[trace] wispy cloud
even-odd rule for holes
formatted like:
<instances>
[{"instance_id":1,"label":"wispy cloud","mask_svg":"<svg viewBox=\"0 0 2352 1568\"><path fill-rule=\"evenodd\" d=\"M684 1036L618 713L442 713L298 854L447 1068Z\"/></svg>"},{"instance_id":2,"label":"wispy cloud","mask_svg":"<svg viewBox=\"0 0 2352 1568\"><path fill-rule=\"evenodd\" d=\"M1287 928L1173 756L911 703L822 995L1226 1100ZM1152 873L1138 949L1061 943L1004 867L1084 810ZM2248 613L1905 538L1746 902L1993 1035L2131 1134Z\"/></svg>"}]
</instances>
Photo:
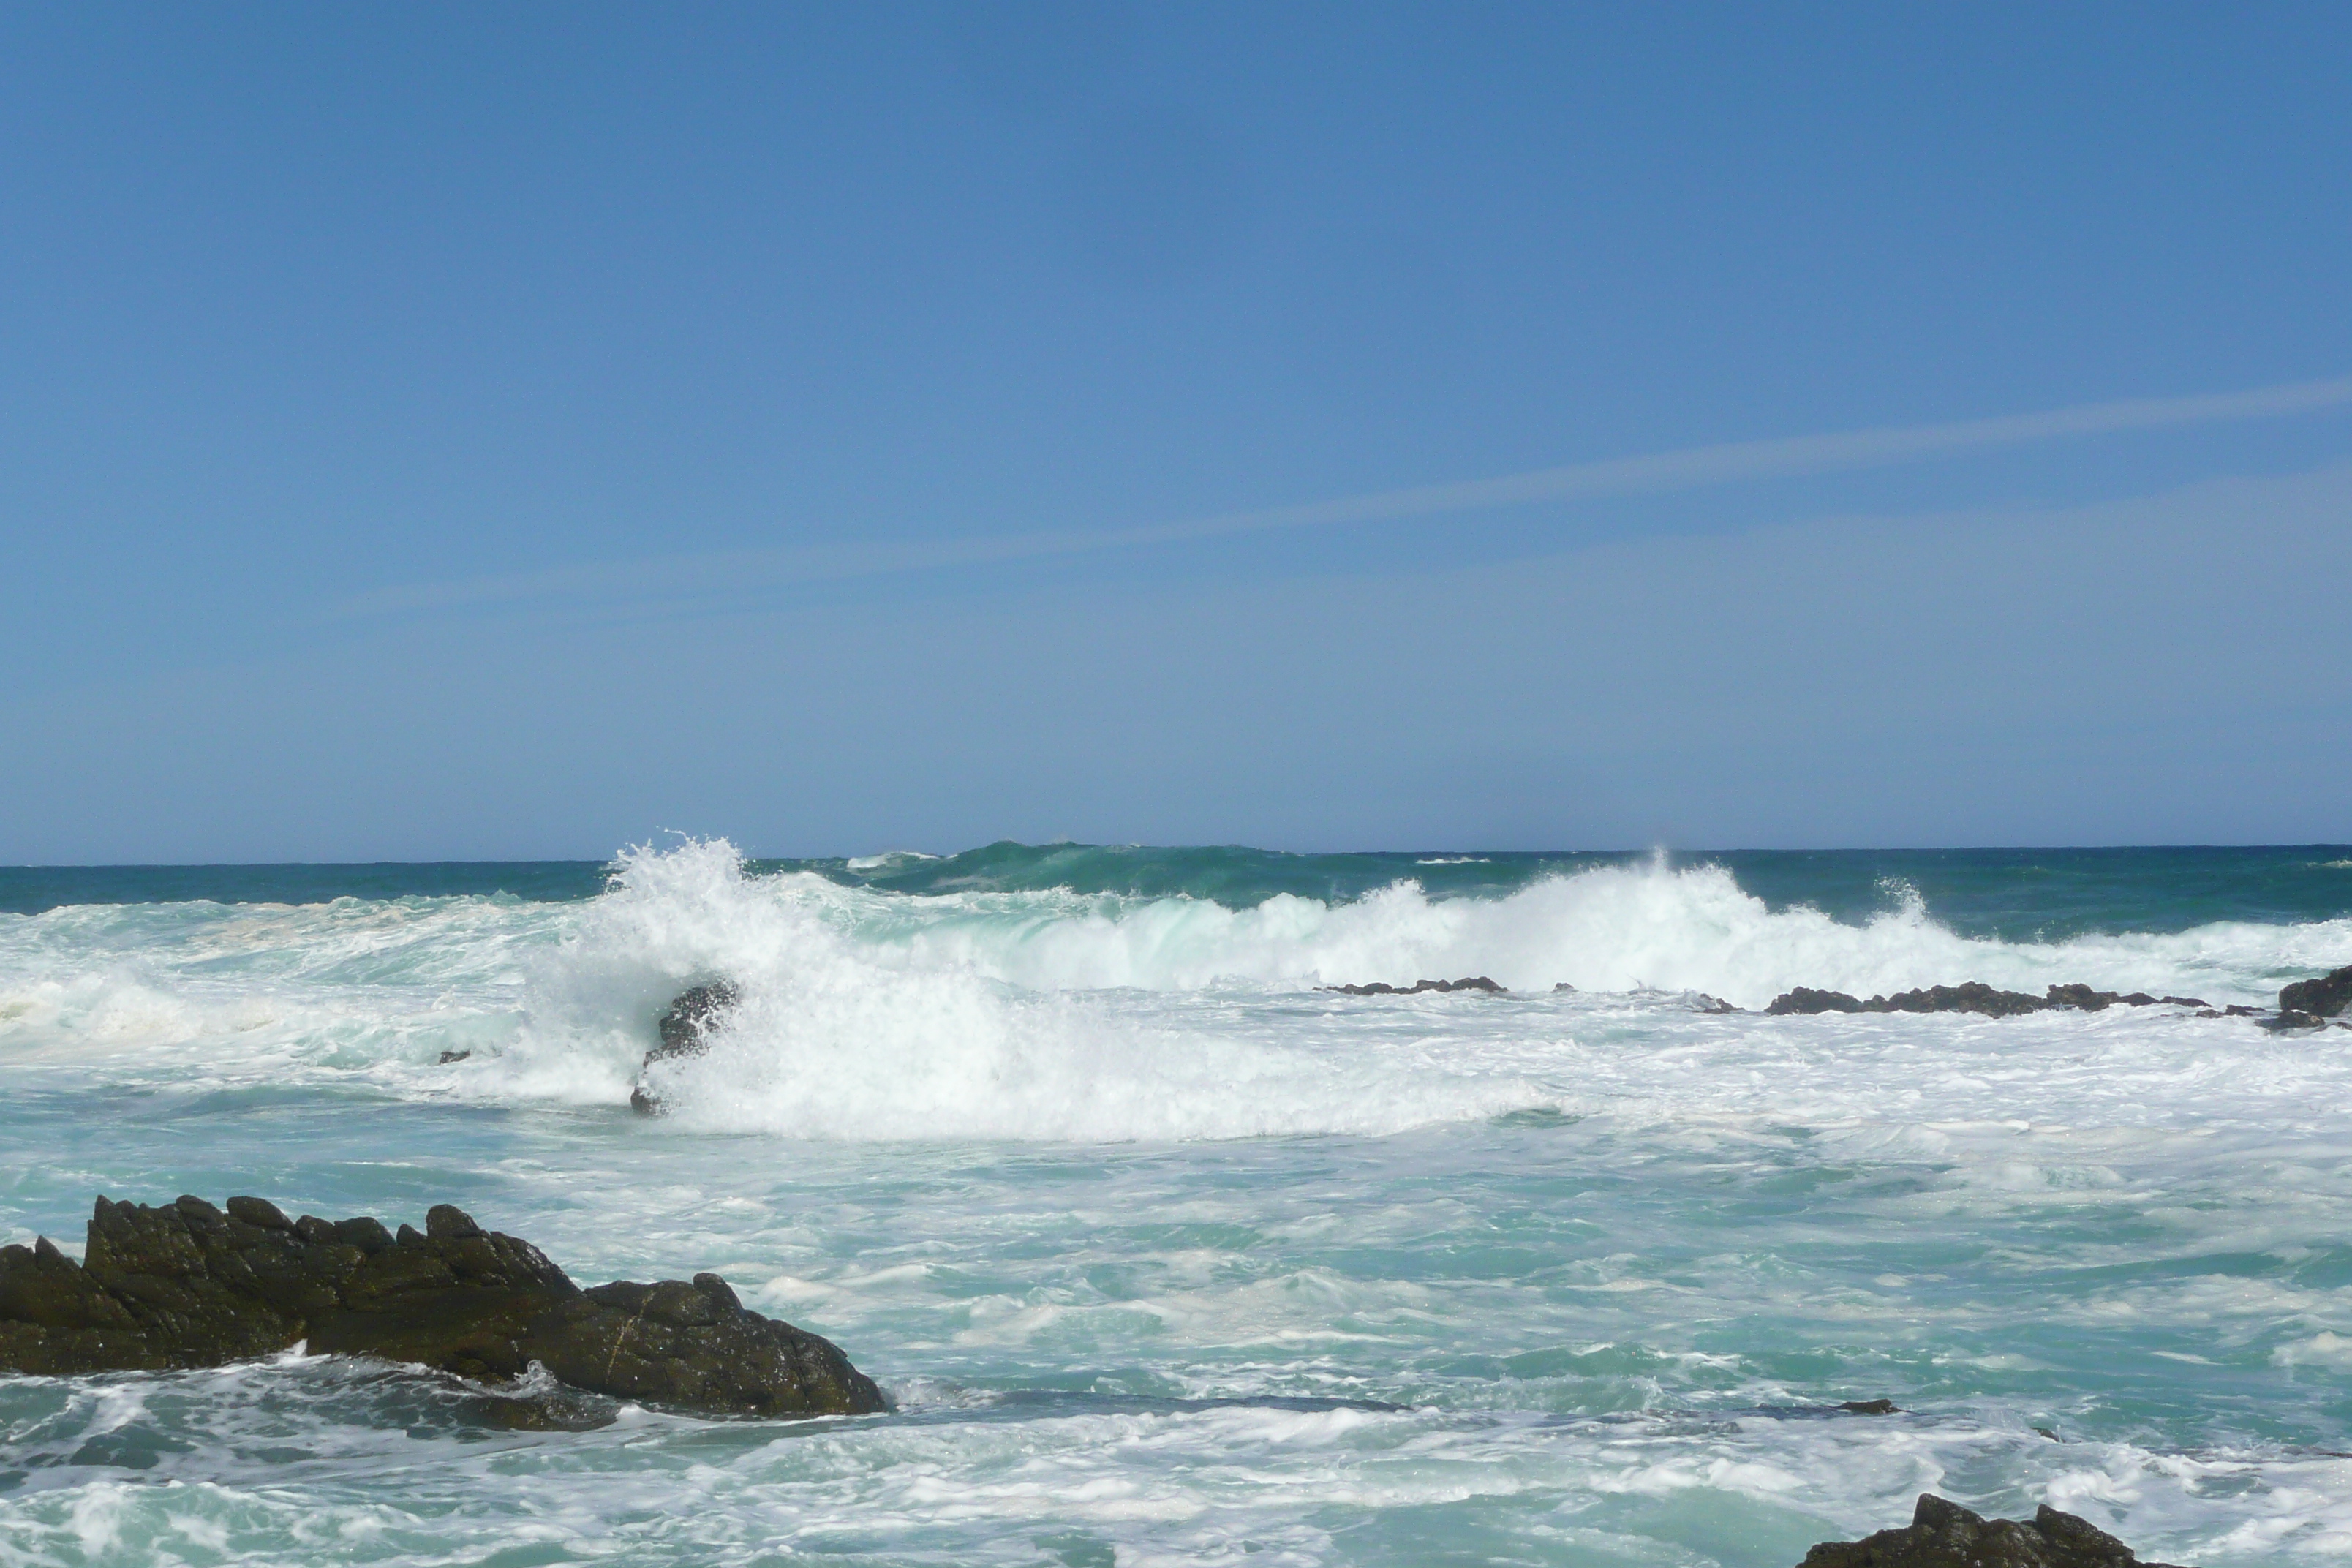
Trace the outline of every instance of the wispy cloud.
<instances>
[{"instance_id":1,"label":"wispy cloud","mask_svg":"<svg viewBox=\"0 0 2352 1568\"><path fill-rule=\"evenodd\" d=\"M350 601L345 613L373 615L578 595L670 598L1162 544L1244 533L1349 524L1639 493L1660 493L1754 480L1885 468L1928 458L2083 437L2289 416L2352 404L2352 376L2209 395L2123 401L1958 422L1738 442L1563 466L1495 478L1431 485L1129 528L1025 533L960 540L833 544L677 555L383 589Z\"/></svg>"}]
</instances>

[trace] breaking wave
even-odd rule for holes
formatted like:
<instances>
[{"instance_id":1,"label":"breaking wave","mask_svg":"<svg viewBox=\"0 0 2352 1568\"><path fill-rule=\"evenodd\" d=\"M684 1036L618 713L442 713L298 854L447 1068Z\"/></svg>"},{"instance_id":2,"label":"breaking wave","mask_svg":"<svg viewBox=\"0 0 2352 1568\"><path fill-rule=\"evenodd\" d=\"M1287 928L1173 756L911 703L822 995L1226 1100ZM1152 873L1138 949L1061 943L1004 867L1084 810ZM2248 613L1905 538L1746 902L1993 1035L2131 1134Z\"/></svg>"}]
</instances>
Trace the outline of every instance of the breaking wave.
<instances>
[{"instance_id":1,"label":"breaking wave","mask_svg":"<svg viewBox=\"0 0 2352 1568\"><path fill-rule=\"evenodd\" d=\"M914 896L846 887L808 873L751 875L730 845L716 840L624 856L612 891L587 907L574 933L532 972L530 1026L498 1069L515 1090L606 1101L624 1096L644 1054L650 1020L683 984L726 975L745 997L706 1056L656 1065L655 1086L685 1126L844 1138L1152 1139L1387 1131L1551 1102L1544 1090L1465 1041L1434 1060L1416 1038L1268 1026L1262 1008L1158 1010L1122 1002L1122 993L1236 993L1235 1003L1338 982L1486 973L1519 991L1706 991L1753 1009L1797 983L1870 993L1965 978L2036 990L2056 980L2236 998L2260 994L2272 972L2340 951L2352 937L2343 922L2297 927L2235 924L2033 944L1961 937L1937 923L1906 889L1875 919L1853 926L1807 908L1773 911L1717 867L1608 866L1549 879L1502 898L1436 900L1408 880L1346 903L1281 894L1242 910L1196 898L996 892Z\"/></svg>"},{"instance_id":2,"label":"breaking wave","mask_svg":"<svg viewBox=\"0 0 2352 1568\"><path fill-rule=\"evenodd\" d=\"M724 975L744 997L708 1055L655 1068L675 1127L835 1139L1150 1140L1391 1131L1560 1102L1549 1050L1591 1025L1549 1004L1558 984L1588 994L1707 993L1752 1010L1796 984L1867 994L1968 979L2035 992L2056 981L2252 1003L2352 953L2352 921L2240 921L2025 942L1956 933L1898 882L1869 918L1840 920L1810 907L1770 908L1720 866L1613 863L1561 870L1488 896L1439 897L1409 878L1350 900L1278 892L1239 909L1202 897L999 889L915 893L850 885L803 868L760 873L715 839L625 853L602 895L560 904L474 896L282 905L145 904L0 918L0 1050L9 1061L194 1084L364 1072L401 1092L614 1107L628 1097L660 1010L685 985ZM1351 1000L1315 994L1315 985L1488 974L1518 997Z\"/></svg>"},{"instance_id":3,"label":"breaking wave","mask_svg":"<svg viewBox=\"0 0 2352 1568\"><path fill-rule=\"evenodd\" d=\"M2179 931L2080 935L2045 943L1960 935L1933 919L1916 890L1891 883L1885 909L1856 924L1804 906L1774 910L1717 865L1612 864L1546 878L1500 898L1433 898L1408 879L1349 901L1278 893L1245 909L1184 895L1151 898L1051 891L908 895L844 886L806 872L749 876L730 845L711 840L624 856L614 891L595 904L581 940L591 944L628 928L627 944L666 981L706 970L736 973L825 961L909 974L971 976L1040 993L1121 988L1179 992L1233 985L1283 987L1484 974L1517 990L1705 991L1753 1008L1796 984L1867 993L1972 979L2019 989L2081 980L2105 988L2267 996L2282 977L2334 963L2352 942L2352 920L2284 925L2228 921Z\"/></svg>"}]
</instances>

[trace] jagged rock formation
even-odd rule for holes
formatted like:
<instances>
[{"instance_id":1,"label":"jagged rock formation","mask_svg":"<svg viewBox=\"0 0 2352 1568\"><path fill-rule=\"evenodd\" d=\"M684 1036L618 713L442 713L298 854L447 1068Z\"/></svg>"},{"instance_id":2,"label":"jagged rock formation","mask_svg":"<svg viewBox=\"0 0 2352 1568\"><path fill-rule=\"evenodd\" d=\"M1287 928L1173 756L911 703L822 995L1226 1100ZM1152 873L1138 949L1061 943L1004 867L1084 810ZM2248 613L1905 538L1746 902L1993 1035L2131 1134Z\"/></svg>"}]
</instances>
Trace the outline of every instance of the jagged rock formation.
<instances>
[{"instance_id":1,"label":"jagged rock formation","mask_svg":"<svg viewBox=\"0 0 2352 1568\"><path fill-rule=\"evenodd\" d=\"M1798 986L1776 998L1765 1011L1777 1016L1841 1013L1917 1013L1966 1012L1992 1016L2006 1016L2056 1008L2097 1011L2116 1004L2134 1006L2165 1005L2202 1008L2208 1005L2201 999L2098 991L2081 984L2051 985L2043 996L2001 990L1973 980L1957 986L1937 985L1862 1000L1844 993Z\"/></svg>"},{"instance_id":2,"label":"jagged rock formation","mask_svg":"<svg viewBox=\"0 0 2352 1568\"><path fill-rule=\"evenodd\" d=\"M2282 989L2279 994L2278 1006L2281 1014L2300 1013L2316 1018L2329 1018L2343 1014L2352 1002L2352 965L2347 965L2321 977L2292 984Z\"/></svg>"},{"instance_id":3,"label":"jagged rock formation","mask_svg":"<svg viewBox=\"0 0 2352 1568\"><path fill-rule=\"evenodd\" d=\"M1463 991L1499 994L1506 989L1489 978L1483 976L1473 976L1452 981L1423 979L1409 987L1402 987L1383 983L1321 986L1317 989L1353 995L1409 995L1430 992L1446 993Z\"/></svg>"},{"instance_id":4,"label":"jagged rock formation","mask_svg":"<svg viewBox=\"0 0 2352 1568\"><path fill-rule=\"evenodd\" d=\"M359 1354L425 1365L481 1381L519 1378L535 1362L562 1382L604 1394L710 1414L784 1416L871 1413L887 1407L879 1389L825 1339L746 1310L717 1274L646 1284L622 1280L583 1290L527 1241L487 1231L452 1205L431 1208L423 1235L404 1224L395 1235L374 1218L289 1220L275 1205L253 1196L230 1197L225 1211L194 1195L157 1207L100 1198L89 1226L85 1263L78 1265L46 1239L0 1248L0 1371L47 1374L203 1367L269 1354L305 1341L310 1352Z\"/></svg>"},{"instance_id":5,"label":"jagged rock formation","mask_svg":"<svg viewBox=\"0 0 2352 1568\"><path fill-rule=\"evenodd\" d=\"M657 1023L658 1044L646 1054L629 1103L639 1114L658 1114L663 1108L659 1098L646 1086L643 1072L663 1059L704 1055L709 1048L709 1034L719 1026L740 1001L740 993L730 982L721 980L692 987L677 996Z\"/></svg>"},{"instance_id":6,"label":"jagged rock formation","mask_svg":"<svg viewBox=\"0 0 2352 1568\"><path fill-rule=\"evenodd\" d=\"M2129 1547L2079 1517L2042 1506L2031 1522L1987 1519L1932 1493L1919 1495L1911 1526L1881 1531L1855 1542L1824 1542L1811 1548L1801 1568L2168 1568L2168 1564L2140 1563Z\"/></svg>"}]
</instances>

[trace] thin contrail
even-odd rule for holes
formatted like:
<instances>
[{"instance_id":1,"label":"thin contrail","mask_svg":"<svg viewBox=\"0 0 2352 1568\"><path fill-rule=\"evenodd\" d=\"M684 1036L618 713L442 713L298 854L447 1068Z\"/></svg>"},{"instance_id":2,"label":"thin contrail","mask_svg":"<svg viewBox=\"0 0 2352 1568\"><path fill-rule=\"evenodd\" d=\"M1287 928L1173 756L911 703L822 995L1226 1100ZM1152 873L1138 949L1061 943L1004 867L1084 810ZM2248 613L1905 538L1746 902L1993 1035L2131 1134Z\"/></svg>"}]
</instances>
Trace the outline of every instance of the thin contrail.
<instances>
[{"instance_id":1,"label":"thin contrail","mask_svg":"<svg viewBox=\"0 0 2352 1568\"><path fill-rule=\"evenodd\" d=\"M2115 402L1951 423L1738 442L1576 464L1489 479L1432 485L1123 529L993 536L971 540L839 544L718 552L579 566L376 591L346 604L346 613L372 614L532 598L634 590L653 596L840 579L1171 542L1242 533L1390 520L1556 500L1693 489L1732 482L1885 467L1941 454L2021 445L2066 437L2284 416L2352 403L2352 376L2218 395Z\"/></svg>"}]
</instances>

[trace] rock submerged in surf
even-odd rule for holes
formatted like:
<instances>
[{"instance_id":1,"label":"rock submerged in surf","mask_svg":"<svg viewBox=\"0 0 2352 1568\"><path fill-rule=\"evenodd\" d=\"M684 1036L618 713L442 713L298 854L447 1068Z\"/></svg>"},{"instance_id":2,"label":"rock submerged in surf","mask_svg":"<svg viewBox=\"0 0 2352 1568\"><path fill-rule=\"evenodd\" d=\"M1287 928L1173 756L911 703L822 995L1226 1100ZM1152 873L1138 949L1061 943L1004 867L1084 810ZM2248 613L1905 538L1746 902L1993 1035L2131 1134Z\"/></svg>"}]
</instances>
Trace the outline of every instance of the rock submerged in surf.
<instances>
[{"instance_id":1,"label":"rock submerged in surf","mask_svg":"<svg viewBox=\"0 0 2352 1568\"><path fill-rule=\"evenodd\" d=\"M1422 979L1407 988L1383 983L1319 986L1318 990L1360 996L1371 995L1410 995L1426 993L1448 993L1466 991L1498 994L1507 989L1486 976L1472 976L1454 980Z\"/></svg>"},{"instance_id":2,"label":"rock submerged in surf","mask_svg":"<svg viewBox=\"0 0 2352 1568\"><path fill-rule=\"evenodd\" d=\"M2079 1517L2042 1505L2031 1521L1988 1520L1961 1506L1928 1492L1916 1500L1913 1522L1907 1527L1883 1531L1858 1541L1820 1543L1810 1549L1800 1568L2170 1568L2166 1564L2140 1562L2128 1546Z\"/></svg>"},{"instance_id":3,"label":"rock submerged in surf","mask_svg":"<svg viewBox=\"0 0 2352 1568\"><path fill-rule=\"evenodd\" d=\"M1861 999L1848 994L1799 986L1780 994L1765 1010L1772 1016L1803 1016L1828 1013L1969 1013L1998 1017L2055 1009L2098 1011L2116 1005L2137 1006L2165 1005L2201 1008L2207 1005L2201 999L2098 991L2084 984L2053 984L2042 996L1999 989L1973 980L1956 986L1939 985Z\"/></svg>"},{"instance_id":4,"label":"rock submerged in surf","mask_svg":"<svg viewBox=\"0 0 2352 1568\"><path fill-rule=\"evenodd\" d=\"M2289 984L2280 991L2277 1006L2281 1015L2298 1013L2316 1018L2330 1018L2343 1014L2352 1002L2352 964L2320 977Z\"/></svg>"},{"instance_id":5,"label":"rock submerged in surf","mask_svg":"<svg viewBox=\"0 0 2352 1568\"><path fill-rule=\"evenodd\" d=\"M709 1035L719 1026L740 1001L740 991L730 981L719 980L689 988L676 997L657 1022L658 1043L646 1054L629 1100L632 1109L641 1114L660 1114L663 1101L646 1085L643 1073L662 1060L704 1055L710 1048Z\"/></svg>"},{"instance_id":6,"label":"rock submerged in surf","mask_svg":"<svg viewBox=\"0 0 2352 1568\"><path fill-rule=\"evenodd\" d=\"M745 1309L718 1274L645 1284L625 1280L583 1289L529 1242L485 1229L452 1205L431 1208L423 1234L404 1224L395 1235L374 1218L292 1220L262 1198L230 1197L225 1210L193 1195L153 1207L97 1198L83 1263L76 1264L47 1240L0 1247L0 1371L48 1375L198 1368L266 1356L305 1342L310 1352L373 1356L493 1383L522 1378L535 1363L563 1384L602 1394L710 1415L790 1417L877 1412L887 1407L878 1387L826 1339Z\"/></svg>"},{"instance_id":7,"label":"rock submerged in surf","mask_svg":"<svg viewBox=\"0 0 2352 1568\"><path fill-rule=\"evenodd\" d=\"M1771 1016L1808 1016L1832 1012L1856 1013L1865 1010L1860 999L1845 993L1799 986L1776 997L1765 1011Z\"/></svg>"}]
</instances>

